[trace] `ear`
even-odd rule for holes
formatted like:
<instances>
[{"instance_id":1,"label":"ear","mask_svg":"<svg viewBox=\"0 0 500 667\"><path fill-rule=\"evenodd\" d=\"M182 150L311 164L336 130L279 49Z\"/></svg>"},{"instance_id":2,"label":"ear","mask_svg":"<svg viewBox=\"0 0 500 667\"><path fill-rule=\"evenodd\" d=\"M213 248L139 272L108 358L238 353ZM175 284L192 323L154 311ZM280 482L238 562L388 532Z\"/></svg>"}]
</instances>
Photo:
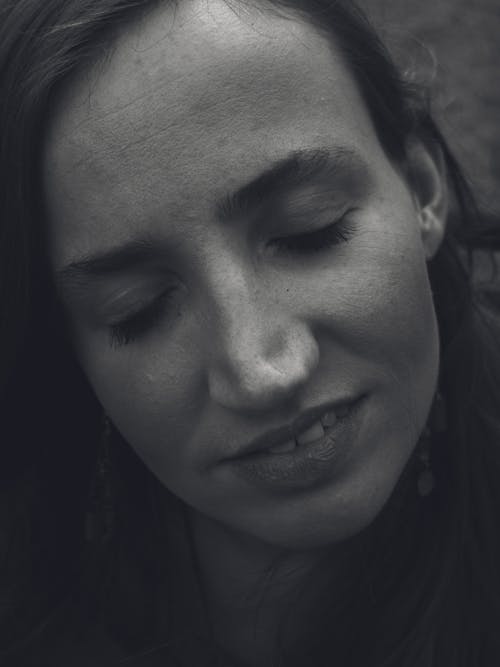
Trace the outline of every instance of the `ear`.
<instances>
[{"instance_id":1,"label":"ear","mask_svg":"<svg viewBox=\"0 0 500 667\"><path fill-rule=\"evenodd\" d=\"M418 140L414 140L407 147L407 162L409 186L412 193L418 219L423 247L427 260L431 259L436 253L444 239L449 208L447 176L444 157L440 146L436 144L429 146Z\"/></svg>"}]
</instances>

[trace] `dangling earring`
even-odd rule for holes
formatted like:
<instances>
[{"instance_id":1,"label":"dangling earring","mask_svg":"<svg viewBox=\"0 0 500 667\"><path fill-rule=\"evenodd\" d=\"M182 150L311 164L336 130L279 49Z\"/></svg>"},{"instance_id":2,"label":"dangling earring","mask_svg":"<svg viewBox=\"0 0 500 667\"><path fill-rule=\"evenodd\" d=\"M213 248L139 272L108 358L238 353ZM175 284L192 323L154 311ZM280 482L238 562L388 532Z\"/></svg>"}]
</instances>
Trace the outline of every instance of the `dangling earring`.
<instances>
[{"instance_id":1,"label":"dangling earring","mask_svg":"<svg viewBox=\"0 0 500 667\"><path fill-rule=\"evenodd\" d=\"M114 501L112 485L112 471L110 455L111 424L107 416L103 414L103 421L97 463L91 480L86 517L85 533L87 542L99 542L103 543L109 541L114 523Z\"/></svg>"},{"instance_id":2,"label":"dangling earring","mask_svg":"<svg viewBox=\"0 0 500 667\"><path fill-rule=\"evenodd\" d=\"M430 462L430 450L434 435L446 431L447 425L446 406L442 394L437 391L427 424L422 434L418 444L418 457L423 468L419 473L417 481L417 486L418 492L421 497L426 497L430 495L435 487L435 479Z\"/></svg>"}]
</instances>

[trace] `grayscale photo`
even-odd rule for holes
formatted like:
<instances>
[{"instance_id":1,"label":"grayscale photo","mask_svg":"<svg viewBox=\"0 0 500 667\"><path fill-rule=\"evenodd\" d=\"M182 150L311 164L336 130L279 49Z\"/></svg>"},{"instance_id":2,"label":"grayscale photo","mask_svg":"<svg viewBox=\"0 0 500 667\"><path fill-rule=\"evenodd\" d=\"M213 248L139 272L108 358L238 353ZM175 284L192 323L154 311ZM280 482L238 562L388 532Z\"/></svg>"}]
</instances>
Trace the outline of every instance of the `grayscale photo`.
<instances>
[{"instance_id":1,"label":"grayscale photo","mask_svg":"<svg viewBox=\"0 0 500 667\"><path fill-rule=\"evenodd\" d=\"M500 657L500 0L357 0L0 0L0 667L499 667Z\"/></svg>"}]
</instances>

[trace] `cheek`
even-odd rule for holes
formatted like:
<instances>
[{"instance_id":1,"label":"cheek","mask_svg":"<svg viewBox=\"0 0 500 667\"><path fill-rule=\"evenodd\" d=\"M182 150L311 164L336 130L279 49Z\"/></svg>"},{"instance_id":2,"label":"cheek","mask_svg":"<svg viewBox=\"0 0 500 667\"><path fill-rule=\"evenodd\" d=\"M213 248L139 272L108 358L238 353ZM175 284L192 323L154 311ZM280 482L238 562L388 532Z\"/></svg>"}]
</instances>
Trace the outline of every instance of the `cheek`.
<instances>
[{"instance_id":1,"label":"cheek","mask_svg":"<svg viewBox=\"0 0 500 667\"><path fill-rule=\"evenodd\" d=\"M439 361L439 343L436 318L424 254L414 210L400 205L397 215L390 210L382 210L361 220L358 236L352 239L341 260L329 270L329 277L325 281L321 300L317 305L317 311L334 344L342 347L334 361L340 370L343 363L349 363L352 372L368 373L375 378L374 384L383 386L385 395L389 392L395 397L395 404L411 406L411 412L420 420L427 398L435 383Z\"/></svg>"},{"instance_id":2,"label":"cheek","mask_svg":"<svg viewBox=\"0 0 500 667\"><path fill-rule=\"evenodd\" d=\"M410 354L414 345L419 348L434 319L434 311L424 251L414 209L405 203L398 206L383 206L374 214L367 214L366 219L361 221L359 236L353 244L342 280L338 280L339 288L343 285L345 290L344 303L361 338L370 339L374 344L379 343L381 348L407 349Z\"/></svg>"},{"instance_id":3,"label":"cheek","mask_svg":"<svg viewBox=\"0 0 500 667\"><path fill-rule=\"evenodd\" d=\"M398 351L405 352L410 358L419 353L432 328L434 313L430 288L425 263L421 254L415 246L406 246L396 240L393 235L386 244L383 237L379 235L371 242L367 235L367 249L366 258L356 281L352 275L352 314L361 341L370 340L375 350L384 351L392 356Z\"/></svg>"},{"instance_id":4,"label":"cheek","mask_svg":"<svg viewBox=\"0 0 500 667\"><path fill-rule=\"evenodd\" d=\"M371 261L366 261L366 280L365 289L359 288L359 297L366 315L360 328L362 334L360 340L371 341L366 347L380 366L380 413L385 415L386 431L393 430L398 447L390 453L402 464L415 444L424 425L437 382L439 365L439 335L425 257L417 222L413 211L408 211L406 216L395 219L388 216L381 221L376 240L370 243ZM381 467L380 474L383 479L385 472Z\"/></svg>"},{"instance_id":5,"label":"cheek","mask_svg":"<svg viewBox=\"0 0 500 667\"><path fill-rule=\"evenodd\" d=\"M199 364L192 350L187 350L182 346L169 345L169 350L153 351L151 345L135 346L113 349L100 342L88 341L78 349L81 364L98 398L109 417L125 439L153 471L160 467L172 470L173 474L179 473L185 459L189 454L184 445L190 438L200 420L202 409L202 382L197 371Z\"/></svg>"}]
</instances>

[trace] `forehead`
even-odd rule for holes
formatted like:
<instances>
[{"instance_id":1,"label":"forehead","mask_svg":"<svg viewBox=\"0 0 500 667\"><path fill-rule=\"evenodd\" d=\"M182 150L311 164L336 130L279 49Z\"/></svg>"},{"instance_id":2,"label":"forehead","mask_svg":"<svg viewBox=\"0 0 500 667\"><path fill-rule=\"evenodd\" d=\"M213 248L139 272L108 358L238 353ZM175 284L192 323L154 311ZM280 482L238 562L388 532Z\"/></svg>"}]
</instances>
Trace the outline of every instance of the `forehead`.
<instances>
[{"instance_id":1,"label":"forehead","mask_svg":"<svg viewBox=\"0 0 500 667\"><path fill-rule=\"evenodd\" d=\"M75 250L86 253L128 238L139 232L162 233L178 221L206 219L211 200L255 177L268 163L295 149L340 143L365 154L378 149L366 108L338 53L326 39L304 21L287 19L264 10L243 8L238 12L223 0L187 0L175 8L162 4L118 36L108 58L70 84L61 96L47 133L44 158L44 175L49 217L49 237L53 256L66 259Z\"/></svg>"}]
</instances>

